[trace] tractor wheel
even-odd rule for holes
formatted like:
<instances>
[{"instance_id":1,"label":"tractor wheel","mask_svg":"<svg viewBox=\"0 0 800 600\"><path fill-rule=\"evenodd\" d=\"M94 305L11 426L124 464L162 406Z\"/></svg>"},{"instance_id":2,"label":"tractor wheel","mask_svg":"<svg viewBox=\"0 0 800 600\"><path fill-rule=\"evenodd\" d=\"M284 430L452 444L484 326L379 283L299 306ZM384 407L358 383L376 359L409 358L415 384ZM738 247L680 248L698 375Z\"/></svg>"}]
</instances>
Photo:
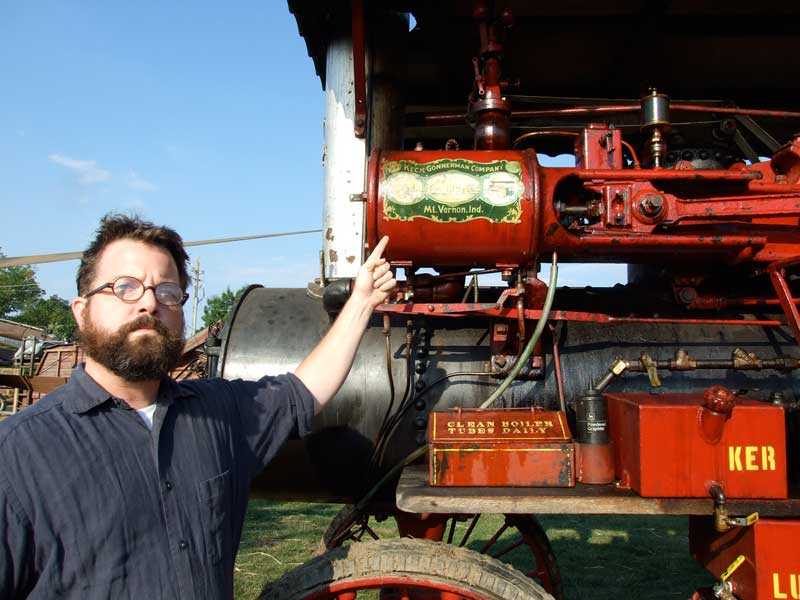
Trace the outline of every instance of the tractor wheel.
<instances>
[{"instance_id":1,"label":"tractor wheel","mask_svg":"<svg viewBox=\"0 0 800 600\"><path fill-rule=\"evenodd\" d=\"M420 539L386 539L342 546L316 557L268 585L263 591L258 600L355 600L359 598L377 598L388 600L554 600L539 585L518 571L492 558L466 549Z\"/></svg>"},{"instance_id":2,"label":"tractor wheel","mask_svg":"<svg viewBox=\"0 0 800 600\"><path fill-rule=\"evenodd\" d=\"M557 600L563 599L563 592L561 574L551 545L544 530L538 520L533 516L521 514L506 514L502 525L486 540L477 547L473 545L479 553L508 562L534 580ZM365 539L379 539L378 535L370 524L370 514L356 511L354 505L345 505L334 518L323 535L319 548L319 553L341 546L349 541L359 542ZM465 534L459 540L451 539L453 534L447 534L448 544L456 544L462 547L466 545L480 516L475 514ZM455 525L456 517L450 517L446 531ZM534 566L530 568L531 558Z\"/></svg>"}]
</instances>

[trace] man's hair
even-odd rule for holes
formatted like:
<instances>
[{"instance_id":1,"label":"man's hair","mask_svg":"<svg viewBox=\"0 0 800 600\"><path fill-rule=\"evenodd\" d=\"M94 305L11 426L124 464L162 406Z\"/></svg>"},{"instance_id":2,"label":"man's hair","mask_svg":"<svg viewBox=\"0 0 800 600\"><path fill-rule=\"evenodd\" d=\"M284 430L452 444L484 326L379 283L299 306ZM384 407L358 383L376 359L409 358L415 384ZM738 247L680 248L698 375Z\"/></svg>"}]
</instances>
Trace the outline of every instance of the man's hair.
<instances>
[{"instance_id":1,"label":"man's hair","mask_svg":"<svg viewBox=\"0 0 800 600\"><path fill-rule=\"evenodd\" d=\"M169 252L176 264L179 276L179 284L184 291L188 288L189 282L188 267L188 256L184 248L181 236L173 229L162 226L157 226L136 216L130 216L110 213L102 218L95 238L84 253L77 274L77 286L79 295L83 295L88 292L96 273L97 263L104 249L114 241L125 239L143 242L163 249Z\"/></svg>"}]
</instances>

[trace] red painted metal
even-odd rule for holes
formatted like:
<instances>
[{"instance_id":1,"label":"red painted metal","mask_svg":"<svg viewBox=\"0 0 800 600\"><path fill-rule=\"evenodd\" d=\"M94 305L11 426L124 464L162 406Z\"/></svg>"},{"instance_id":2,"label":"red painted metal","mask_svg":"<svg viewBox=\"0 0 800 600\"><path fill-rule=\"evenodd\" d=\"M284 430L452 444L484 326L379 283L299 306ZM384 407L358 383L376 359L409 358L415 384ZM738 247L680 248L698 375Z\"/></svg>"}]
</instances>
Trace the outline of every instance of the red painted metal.
<instances>
[{"instance_id":1,"label":"red painted metal","mask_svg":"<svg viewBox=\"0 0 800 600\"><path fill-rule=\"evenodd\" d=\"M353 0L351 16L353 59L353 77L355 105L354 110L354 135L359 138L364 138L366 134L367 108L366 98L365 33L363 0Z\"/></svg>"},{"instance_id":2,"label":"red painted metal","mask_svg":"<svg viewBox=\"0 0 800 600\"><path fill-rule=\"evenodd\" d=\"M433 541L441 541L443 537L448 522L451 516L446 514L426 514L406 513L397 509L394 514L400 538L401 537L410 537L418 539L425 539Z\"/></svg>"},{"instance_id":3,"label":"red painted metal","mask_svg":"<svg viewBox=\"0 0 800 600\"><path fill-rule=\"evenodd\" d=\"M751 400L737 399L728 419L724 421L718 441L709 441L704 433L702 422L706 404L702 394L665 394L653 395L633 393L629 394L608 394L609 429L614 445L616 472L621 487L630 487L645 497L704 497L709 495L710 485L715 482L720 484L728 498L787 498L787 483L784 411L781 407Z\"/></svg>"},{"instance_id":4,"label":"red painted metal","mask_svg":"<svg viewBox=\"0 0 800 600\"><path fill-rule=\"evenodd\" d=\"M581 169L623 169L623 160L621 130L602 124L591 124L583 130L581 135L577 138L575 146L576 168Z\"/></svg>"},{"instance_id":5,"label":"red painted metal","mask_svg":"<svg viewBox=\"0 0 800 600\"><path fill-rule=\"evenodd\" d=\"M575 442L576 480L581 483L590 484L607 484L614 481L615 472L612 444L592 444Z\"/></svg>"},{"instance_id":6,"label":"red painted metal","mask_svg":"<svg viewBox=\"0 0 800 600\"><path fill-rule=\"evenodd\" d=\"M415 265L494 266L500 264L515 265L532 263L534 257L532 253L539 230L539 196L535 191L537 165L533 151L461 151L457 152L414 151L373 153L370 163L367 197L367 238L371 247L384 235L389 235L393 244L387 255L388 259L402 259ZM387 201L387 180L394 174L389 172L402 164L422 173L407 173L408 189L415 185L422 186L434 179L426 174L435 169L446 169L450 164L474 171L476 176L485 176L506 163L520 169L519 184L524 188L518 201L519 215L510 215L511 222L493 222L476 212L471 214L466 210L491 210L489 203L474 202L470 207L466 204L429 203L431 211L420 216L392 218L393 207ZM456 187L477 183L464 171L457 181L442 181L442 185L452 187L442 191L442 195L469 193ZM409 205L410 209L421 213L425 209L418 203ZM410 195L419 192L420 190L400 190ZM450 220L458 218L468 219L461 222ZM470 240L469 244L458 243L462 240Z\"/></svg>"},{"instance_id":7,"label":"red painted metal","mask_svg":"<svg viewBox=\"0 0 800 600\"><path fill-rule=\"evenodd\" d=\"M387 258L412 266L492 267L534 264L536 257L556 251L562 261L597 262L641 262L646 255L664 262L703 258L721 263L786 261L800 256L800 230L796 226L800 213L800 142L795 141L777 152L775 166L768 162L747 166L738 164L727 170L661 169L623 169L620 131L591 125L578 140L578 162L594 168L540 168L532 151L469 151L375 152L370 161L367 200L367 241L373 247L384 234L392 238Z\"/></svg>"},{"instance_id":8,"label":"red painted metal","mask_svg":"<svg viewBox=\"0 0 800 600\"><path fill-rule=\"evenodd\" d=\"M690 551L693 557L718 578L741 555L746 559L733 572L728 580L733 586L733 593L743 600L766 600L800 598L800 575L797 568L800 563L800 546L796 543L800 536L800 520L760 519L752 526L732 529L724 533L716 532L712 517L691 516L689 529Z\"/></svg>"},{"instance_id":9,"label":"red painted metal","mask_svg":"<svg viewBox=\"0 0 800 600\"><path fill-rule=\"evenodd\" d=\"M430 484L436 486L550 486L569 487L574 485L574 451L565 417L561 412L535 412L531 409L484 410L471 409L431 413L429 436Z\"/></svg>"},{"instance_id":10,"label":"red painted metal","mask_svg":"<svg viewBox=\"0 0 800 600\"><path fill-rule=\"evenodd\" d=\"M485 596L472 592L448 583L444 583L433 577L398 575L387 574L373 577L366 577L330 584L326 588L307 595L298 595L296 600L337 600L341 598L358 598L357 592L369 590L384 590L388 588L392 590L391 595L380 597L389 600L487 600Z\"/></svg>"},{"instance_id":11,"label":"red painted metal","mask_svg":"<svg viewBox=\"0 0 800 600\"><path fill-rule=\"evenodd\" d=\"M479 150L496 150L508 148L510 144L510 105L504 97L501 89L500 62L502 54L502 45L496 36L496 23L492 23L492 13L484 0L476 0L473 13L478 23L481 42L480 59L474 57L475 83L473 93L470 99L469 112L475 119L474 138L474 149Z\"/></svg>"},{"instance_id":12,"label":"red painted metal","mask_svg":"<svg viewBox=\"0 0 800 600\"><path fill-rule=\"evenodd\" d=\"M704 405L703 409L700 414L700 421L702 436L709 444L715 444L720 441L726 423L730 418L735 404L736 398L733 392L721 386L713 386L705 391L703 395Z\"/></svg>"},{"instance_id":13,"label":"red painted metal","mask_svg":"<svg viewBox=\"0 0 800 600\"><path fill-rule=\"evenodd\" d=\"M577 321L601 323L684 324L685 325L722 325L780 327L786 325L784 321L765 319L743 319L663 318L628 317L617 317L601 313L594 313L579 311L553 310L548 318L553 321ZM376 310L406 315L423 314L447 317L462 317L468 315L480 314L491 317L517 320L519 311L515 308L501 308L495 303L429 303L425 304L409 303L407 304L387 304L379 306ZM524 309L525 319L536 320L541 319L542 311L535 309Z\"/></svg>"},{"instance_id":14,"label":"red painted metal","mask_svg":"<svg viewBox=\"0 0 800 600\"><path fill-rule=\"evenodd\" d=\"M786 267L792 266L800 262L800 258L796 260L782 261L771 264L768 268L771 281L778 297L778 300L787 318L788 324L794 335L796 341L800 344L800 314L785 277L784 271Z\"/></svg>"}]
</instances>

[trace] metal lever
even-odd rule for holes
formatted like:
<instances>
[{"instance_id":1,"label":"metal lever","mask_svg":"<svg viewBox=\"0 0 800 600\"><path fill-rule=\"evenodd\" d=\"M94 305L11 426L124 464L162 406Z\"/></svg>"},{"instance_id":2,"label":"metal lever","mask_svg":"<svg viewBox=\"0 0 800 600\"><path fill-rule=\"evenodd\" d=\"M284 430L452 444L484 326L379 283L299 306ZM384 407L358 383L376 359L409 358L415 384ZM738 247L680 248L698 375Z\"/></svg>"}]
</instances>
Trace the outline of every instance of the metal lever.
<instances>
[{"instance_id":1,"label":"metal lever","mask_svg":"<svg viewBox=\"0 0 800 600\"><path fill-rule=\"evenodd\" d=\"M720 577L720 581L715 584L712 588L712 591L715 597L721 600L737 600L737 598L733 592L733 584L728 580L730 577L746 560L744 555L739 555L725 570Z\"/></svg>"}]
</instances>

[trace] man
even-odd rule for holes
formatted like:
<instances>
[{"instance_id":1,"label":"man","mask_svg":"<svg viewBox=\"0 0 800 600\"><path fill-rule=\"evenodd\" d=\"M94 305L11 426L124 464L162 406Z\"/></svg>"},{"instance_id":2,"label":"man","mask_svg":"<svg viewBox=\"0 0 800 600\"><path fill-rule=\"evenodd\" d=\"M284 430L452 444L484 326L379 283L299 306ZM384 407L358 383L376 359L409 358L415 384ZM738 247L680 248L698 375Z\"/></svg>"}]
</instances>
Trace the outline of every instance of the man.
<instances>
[{"instance_id":1,"label":"man","mask_svg":"<svg viewBox=\"0 0 800 600\"><path fill-rule=\"evenodd\" d=\"M384 237L358 272L351 297L324 338L293 373L254 382L205 380L177 383L166 376L181 356L184 324L182 306L186 299L188 259L177 232L132 217L106 216L78 271L78 296L71 303L87 359L66 385L0 425L0 598L232 598L233 568L252 478L267 464L288 437L310 431L312 415L334 395L346 377L371 313L395 285L388 263L381 256L389 239Z\"/></svg>"}]
</instances>

